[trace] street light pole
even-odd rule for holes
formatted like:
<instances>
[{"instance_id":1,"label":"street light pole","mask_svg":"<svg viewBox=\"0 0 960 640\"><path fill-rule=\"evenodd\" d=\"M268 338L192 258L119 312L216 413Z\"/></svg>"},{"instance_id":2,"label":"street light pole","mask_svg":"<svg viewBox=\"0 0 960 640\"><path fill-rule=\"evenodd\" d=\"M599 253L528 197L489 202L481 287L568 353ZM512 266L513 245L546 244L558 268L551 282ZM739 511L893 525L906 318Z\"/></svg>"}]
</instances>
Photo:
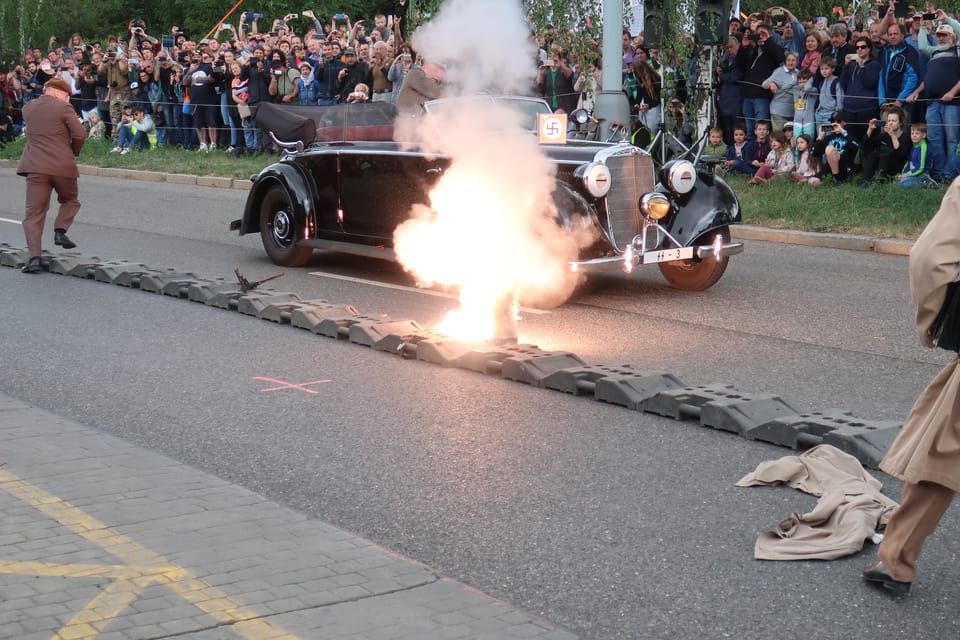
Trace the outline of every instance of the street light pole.
<instances>
[{"instance_id":1,"label":"street light pole","mask_svg":"<svg viewBox=\"0 0 960 640\"><path fill-rule=\"evenodd\" d=\"M608 125L613 120L625 125L629 135L630 125L630 112L628 99L622 90L622 43L623 5L622 0L603 0L602 9L602 54L603 58L602 81L602 90L596 98L594 117L601 119Z\"/></svg>"}]
</instances>

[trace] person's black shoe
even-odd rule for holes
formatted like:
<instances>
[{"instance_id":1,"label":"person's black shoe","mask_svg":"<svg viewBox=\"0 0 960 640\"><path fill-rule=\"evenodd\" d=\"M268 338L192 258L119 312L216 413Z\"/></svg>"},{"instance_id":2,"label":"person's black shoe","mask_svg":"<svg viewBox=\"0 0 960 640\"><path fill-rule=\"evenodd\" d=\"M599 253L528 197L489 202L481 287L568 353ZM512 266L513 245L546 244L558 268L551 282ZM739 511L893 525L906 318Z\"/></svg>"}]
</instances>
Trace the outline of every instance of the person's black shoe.
<instances>
[{"instance_id":1,"label":"person's black shoe","mask_svg":"<svg viewBox=\"0 0 960 640\"><path fill-rule=\"evenodd\" d=\"M863 179L859 181L858 186L863 189L867 189L871 188L872 184L873 183L867 180Z\"/></svg>"},{"instance_id":2,"label":"person's black shoe","mask_svg":"<svg viewBox=\"0 0 960 640\"><path fill-rule=\"evenodd\" d=\"M907 595L909 593L912 583L908 582L898 581L892 578L883 564L878 562L873 566L863 571L863 576L866 581L877 584L899 596Z\"/></svg>"},{"instance_id":3,"label":"person's black shoe","mask_svg":"<svg viewBox=\"0 0 960 640\"><path fill-rule=\"evenodd\" d=\"M72 242L63 230L55 230L55 237L54 241L55 245L60 246L65 249L71 249L77 246L73 241Z\"/></svg>"},{"instance_id":4,"label":"person's black shoe","mask_svg":"<svg viewBox=\"0 0 960 640\"><path fill-rule=\"evenodd\" d=\"M40 257L31 257L25 265L21 268L22 273L26 273L30 274L35 273L41 271L41 261Z\"/></svg>"}]
</instances>

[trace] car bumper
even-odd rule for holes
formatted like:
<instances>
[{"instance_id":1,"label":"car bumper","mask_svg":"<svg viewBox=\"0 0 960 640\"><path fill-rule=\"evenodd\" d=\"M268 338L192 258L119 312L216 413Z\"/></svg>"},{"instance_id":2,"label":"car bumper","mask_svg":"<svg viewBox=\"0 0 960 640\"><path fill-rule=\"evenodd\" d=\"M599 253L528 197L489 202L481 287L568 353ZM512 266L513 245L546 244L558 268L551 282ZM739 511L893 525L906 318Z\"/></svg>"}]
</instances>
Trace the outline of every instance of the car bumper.
<instances>
[{"instance_id":1,"label":"car bumper","mask_svg":"<svg viewBox=\"0 0 960 640\"><path fill-rule=\"evenodd\" d=\"M718 242L713 244L654 251L640 252L634 251L631 245L622 255L579 261L570 261L569 266L571 271L585 273L606 272L618 270L630 272L637 266L641 265L682 260L696 260L719 259L742 253L745 245L741 242Z\"/></svg>"}]
</instances>

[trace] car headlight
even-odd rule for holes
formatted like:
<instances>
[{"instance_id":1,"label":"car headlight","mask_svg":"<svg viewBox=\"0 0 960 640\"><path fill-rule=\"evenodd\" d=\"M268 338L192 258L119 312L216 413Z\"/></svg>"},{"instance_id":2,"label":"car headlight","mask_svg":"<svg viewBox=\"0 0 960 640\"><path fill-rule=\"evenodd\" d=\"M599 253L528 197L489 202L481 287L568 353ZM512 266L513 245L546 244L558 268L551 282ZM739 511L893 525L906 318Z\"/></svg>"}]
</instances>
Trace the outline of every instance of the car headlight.
<instances>
[{"instance_id":1,"label":"car headlight","mask_svg":"<svg viewBox=\"0 0 960 640\"><path fill-rule=\"evenodd\" d=\"M672 207L668 198L663 194L656 192L651 192L642 196L639 202L639 206L644 216L652 220L659 220L667 216L670 212Z\"/></svg>"},{"instance_id":2,"label":"car headlight","mask_svg":"<svg viewBox=\"0 0 960 640\"><path fill-rule=\"evenodd\" d=\"M570 118L579 125L583 125L587 123L589 119L589 113L584 109L576 109L570 114Z\"/></svg>"},{"instance_id":3,"label":"car headlight","mask_svg":"<svg viewBox=\"0 0 960 640\"><path fill-rule=\"evenodd\" d=\"M697 179L697 174L693 163L688 160L675 160L665 164L661 171L661 180L672 192L683 195L690 192L695 186Z\"/></svg>"},{"instance_id":4,"label":"car headlight","mask_svg":"<svg viewBox=\"0 0 960 640\"><path fill-rule=\"evenodd\" d=\"M582 180L584 186L590 195L597 198L603 197L609 192L611 184L611 175L607 166L601 163L588 163L577 168L575 172L575 176Z\"/></svg>"}]
</instances>

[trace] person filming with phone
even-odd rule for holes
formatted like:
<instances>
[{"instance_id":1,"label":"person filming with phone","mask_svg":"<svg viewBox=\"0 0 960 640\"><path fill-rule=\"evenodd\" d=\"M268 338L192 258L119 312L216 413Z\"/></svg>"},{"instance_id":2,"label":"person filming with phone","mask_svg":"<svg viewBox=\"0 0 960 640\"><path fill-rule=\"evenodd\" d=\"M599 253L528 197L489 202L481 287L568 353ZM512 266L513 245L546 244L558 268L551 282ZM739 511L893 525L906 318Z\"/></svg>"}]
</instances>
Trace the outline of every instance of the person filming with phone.
<instances>
[{"instance_id":1,"label":"person filming with phone","mask_svg":"<svg viewBox=\"0 0 960 640\"><path fill-rule=\"evenodd\" d=\"M568 56L567 51L555 46L547 62L539 67L537 78L537 87L540 94L550 105L554 112L570 114L575 110L579 96L574 87L574 73L568 62Z\"/></svg>"}]
</instances>

